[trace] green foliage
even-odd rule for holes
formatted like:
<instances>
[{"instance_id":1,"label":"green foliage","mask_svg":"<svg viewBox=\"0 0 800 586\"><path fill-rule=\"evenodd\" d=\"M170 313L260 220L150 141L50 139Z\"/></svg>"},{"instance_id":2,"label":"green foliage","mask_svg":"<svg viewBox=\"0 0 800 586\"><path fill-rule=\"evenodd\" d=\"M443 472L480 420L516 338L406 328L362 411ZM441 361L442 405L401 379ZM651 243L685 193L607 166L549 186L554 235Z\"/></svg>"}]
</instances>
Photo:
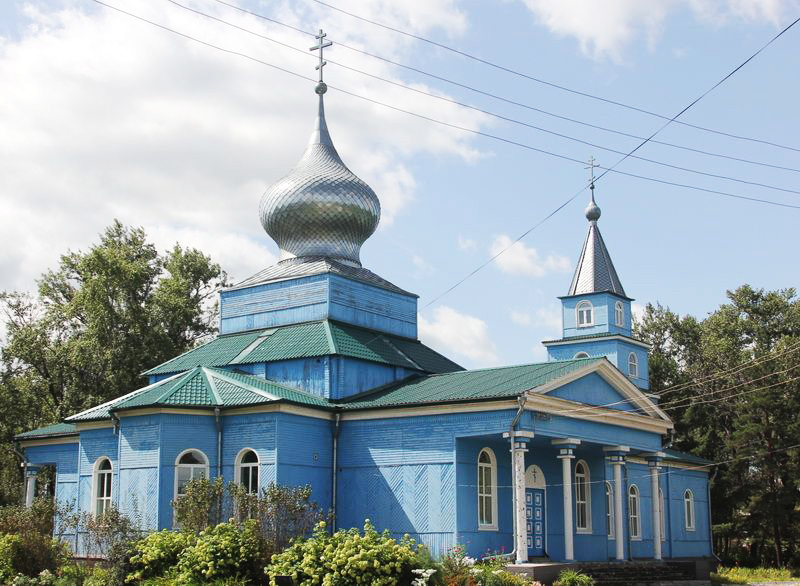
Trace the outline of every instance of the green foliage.
<instances>
[{"instance_id":1,"label":"green foliage","mask_svg":"<svg viewBox=\"0 0 800 586\"><path fill-rule=\"evenodd\" d=\"M296 586L309 586L316 583L325 586L341 586L359 584L367 584L377 586L390 586L410 582L416 559L413 540L405 537L398 543L386 533L379 534L367 519L364 526L363 536L357 529L338 531L332 535L327 532L325 522L320 522L315 529L312 538L298 539L284 552L272 556L272 564L265 569L271 580L271 586L276 586L274 575L291 575Z\"/></svg>"},{"instance_id":2,"label":"green foliage","mask_svg":"<svg viewBox=\"0 0 800 586\"><path fill-rule=\"evenodd\" d=\"M43 571L54 572L69 559L69 552L67 546L51 537L33 532L26 532L21 534L10 534L0 535L0 579L6 584L19 574L29 577L35 577Z\"/></svg>"},{"instance_id":3,"label":"green foliage","mask_svg":"<svg viewBox=\"0 0 800 586\"><path fill-rule=\"evenodd\" d=\"M488 556L479 561L466 555L463 545L455 545L442 557L440 570L442 583L448 586L543 586L539 583L531 581L524 577L507 571L508 558L499 554Z\"/></svg>"},{"instance_id":4,"label":"green foliage","mask_svg":"<svg viewBox=\"0 0 800 586\"><path fill-rule=\"evenodd\" d=\"M563 570L559 575L557 579L553 584L553 586L593 586L595 582L591 576L581 573L583 572L572 570Z\"/></svg>"},{"instance_id":5,"label":"green foliage","mask_svg":"<svg viewBox=\"0 0 800 586\"><path fill-rule=\"evenodd\" d=\"M717 571L711 575L712 583L719 584L747 584L755 582L771 582L794 581L800 576L791 570L784 568L753 568L731 567L720 567Z\"/></svg>"},{"instance_id":6,"label":"green foliage","mask_svg":"<svg viewBox=\"0 0 800 586\"><path fill-rule=\"evenodd\" d=\"M722 463L716 467L711 489L712 517L717 524L714 528L714 550L726 563L746 565L800 565L800 518L800 451L792 447L800 444L800 359L800 300L793 289L765 291L745 285L727 293L728 301L703 320L678 315L663 307L648 305L642 319L635 325L636 336L651 344L650 371L651 391L662 394L662 406L676 423L676 448Z\"/></svg>"},{"instance_id":7,"label":"green foliage","mask_svg":"<svg viewBox=\"0 0 800 586\"><path fill-rule=\"evenodd\" d=\"M172 502L175 513L175 519L178 526L185 530L198 533L209 527L213 527L233 516L233 505L234 495L238 494L239 487L234 482L226 485L222 477L217 477L213 479L201 478L193 479L186 486L184 496Z\"/></svg>"},{"instance_id":8,"label":"green foliage","mask_svg":"<svg viewBox=\"0 0 800 586\"><path fill-rule=\"evenodd\" d=\"M31 507L16 505L9 505L0 507L0 534L19 534L25 532L33 532L45 535L52 535L54 518L57 512L57 507L53 499L45 498L35 498Z\"/></svg>"},{"instance_id":9,"label":"green foliage","mask_svg":"<svg viewBox=\"0 0 800 586\"><path fill-rule=\"evenodd\" d=\"M137 583L143 580L167 575L170 571L176 567L179 559L184 550L196 543L197 537L192 533L163 530L151 533L144 538L134 543L131 549L130 570L124 582Z\"/></svg>"},{"instance_id":10,"label":"green foliage","mask_svg":"<svg viewBox=\"0 0 800 586\"><path fill-rule=\"evenodd\" d=\"M251 520L245 522L242 528L233 523L223 523L201 532L193 545L189 545L180 555L177 570L177 583L196 584L231 578L243 579L247 581L257 581L262 579L264 563L266 558L264 545L255 521Z\"/></svg>"},{"instance_id":11,"label":"green foliage","mask_svg":"<svg viewBox=\"0 0 800 586\"><path fill-rule=\"evenodd\" d=\"M226 283L226 274L202 252L177 246L161 255L140 228L129 228L115 221L88 250L62 254L58 267L42 275L37 296L18 292L0 292L0 308L7 340L0 365L0 444L8 446L16 433L58 421L71 414L122 395L143 385L139 373L187 350L216 331L215 292ZM0 450L0 503L18 502L21 494L21 478L17 459L7 447Z\"/></svg>"}]
</instances>

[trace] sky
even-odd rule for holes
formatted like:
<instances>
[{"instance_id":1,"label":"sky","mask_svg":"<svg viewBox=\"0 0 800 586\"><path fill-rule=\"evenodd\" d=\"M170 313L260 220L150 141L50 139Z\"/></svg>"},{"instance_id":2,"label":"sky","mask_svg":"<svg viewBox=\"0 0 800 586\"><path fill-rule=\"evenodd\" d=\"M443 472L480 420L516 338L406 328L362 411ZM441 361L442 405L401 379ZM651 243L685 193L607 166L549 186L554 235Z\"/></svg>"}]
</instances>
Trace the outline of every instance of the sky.
<instances>
[{"instance_id":1,"label":"sky","mask_svg":"<svg viewBox=\"0 0 800 586\"><path fill-rule=\"evenodd\" d=\"M468 368L545 360L540 340L561 337L560 296L566 294L586 231L587 161L592 155L604 171L741 63L800 15L799 0L606 0L404 0L294 0L102 0L149 23L90 0L6 0L0 10L0 290L35 291L37 277L55 265L66 250L87 250L114 219L143 228L161 251L178 244L199 248L221 264L235 282L277 261L277 248L260 226L257 204L265 188L285 175L299 159L313 127L316 110L314 32L323 28L334 45L325 51L326 109L330 133L346 165L374 188L382 203L381 227L362 247L362 264L400 287L419 294L419 338ZM703 317L726 301L725 292L746 283L765 289L797 288L800 209L776 205L800 206L800 125L796 102L800 89L800 23L681 116L635 153L597 181L595 194L602 213L599 225L625 289L638 308L658 302L680 313ZM499 258L463 280L502 250Z\"/></svg>"}]
</instances>

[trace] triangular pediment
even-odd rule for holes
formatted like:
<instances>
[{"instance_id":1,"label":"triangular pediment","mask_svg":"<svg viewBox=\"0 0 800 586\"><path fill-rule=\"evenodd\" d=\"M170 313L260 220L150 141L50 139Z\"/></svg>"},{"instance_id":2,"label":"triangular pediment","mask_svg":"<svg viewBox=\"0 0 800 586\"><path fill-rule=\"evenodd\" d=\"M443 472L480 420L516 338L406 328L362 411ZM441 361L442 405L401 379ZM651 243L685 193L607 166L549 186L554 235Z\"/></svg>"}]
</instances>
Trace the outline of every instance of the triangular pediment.
<instances>
[{"instance_id":1,"label":"triangular pediment","mask_svg":"<svg viewBox=\"0 0 800 586\"><path fill-rule=\"evenodd\" d=\"M542 386L535 388L530 392L585 405L589 407L610 409L637 415L651 417L671 422L669 416L662 410L644 393L607 360L591 362L584 367Z\"/></svg>"}]
</instances>

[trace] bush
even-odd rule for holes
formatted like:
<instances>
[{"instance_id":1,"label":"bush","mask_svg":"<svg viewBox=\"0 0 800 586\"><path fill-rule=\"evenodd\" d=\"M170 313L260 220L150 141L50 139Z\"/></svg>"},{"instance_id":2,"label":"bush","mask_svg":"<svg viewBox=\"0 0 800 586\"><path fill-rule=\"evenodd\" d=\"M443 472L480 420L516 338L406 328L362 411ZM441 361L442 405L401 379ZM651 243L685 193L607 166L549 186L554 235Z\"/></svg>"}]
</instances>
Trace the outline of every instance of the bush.
<instances>
[{"instance_id":1,"label":"bush","mask_svg":"<svg viewBox=\"0 0 800 586\"><path fill-rule=\"evenodd\" d=\"M48 536L30 532L17 535L0 535L0 577L6 584L12 578L19 574L30 577L38 576L44 569L52 573L69 559L69 551L66 545Z\"/></svg>"},{"instance_id":2,"label":"bush","mask_svg":"<svg viewBox=\"0 0 800 586\"><path fill-rule=\"evenodd\" d=\"M189 546L181 553L178 564L177 583L196 584L232 578L258 582L263 579L263 569L266 558L263 540L258 531L256 522L250 519L241 529L233 523L223 523L201 532L194 544Z\"/></svg>"},{"instance_id":3,"label":"bush","mask_svg":"<svg viewBox=\"0 0 800 586\"><path fill-rule=\"evenodd\" d=\"M0 534L18 534L32 532L44 535L52 535L54 519L57 512L57 507L53 499L35 498L31 507L12 505L0 507Z\"/></svg>"},{"instance_id":4,"label":"bush","mask_svg":"<svg viewBox=\"0 0 800 586\"><path fill-rule=\"evenodd\" d=\"M179 559L184 550L193 545L197 539L195 535L187 532L177 532L166 530L150 533L147 537L134 543L131 548L130 570L124 582L138 582L150 578L163 576L176 567Z\"/></svg>"},{"instance_id":5,"label":"bush","mask_svg":"<svg viewBox=\"0 0 800 586\"><path fill-rule=\"evenodd\" d=\"M553 584L553 586L593 586L595 582L591 576L581 573L583 572L572 570L563 570L559 575L557 580Z\"/></svg>"},{"instance_id":6,"label":"bush","mask_svg":"<svg viewBox=\"0 0 800 586\"><path fill-rule=\"evenodd\" d=\"M368 519L365 523L363 535L356 529L328 534L325 521L318 523L311 538L307 539L299 538L286 551L272 556L272 564L265 569L271 579L270 586L276 586L275 576L290 575L296 586L307 586L319 584L326 586L341 586L357 584L367 584L377 586L392 586L402 583L406 584L412 581L412 571L417 563L414 541L405 536L399 543L390 537L387 531L379 535Z\"/></svg>"}]
</instances>

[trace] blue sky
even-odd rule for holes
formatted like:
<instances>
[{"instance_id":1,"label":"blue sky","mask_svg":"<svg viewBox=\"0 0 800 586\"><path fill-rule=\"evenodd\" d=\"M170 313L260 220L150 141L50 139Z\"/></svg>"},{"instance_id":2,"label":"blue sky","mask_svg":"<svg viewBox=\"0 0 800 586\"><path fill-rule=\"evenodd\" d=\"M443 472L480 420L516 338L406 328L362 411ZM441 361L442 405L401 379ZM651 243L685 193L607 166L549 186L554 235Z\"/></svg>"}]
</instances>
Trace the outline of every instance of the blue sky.
<instances>
[{"instance_id":1,"label":"blue sky","mask_svg":"<svg viewBox=\"0 0 800 586\"><path fill-rule=\"evenodd\" d=\"M257 203L265 187L285 174L300 157L316 114L313 83L181 38L89 1L13 1L0 4L0 158L0 226L5 242L0 263L0 289L33 289L36 276L56 263L63 250L86 248L114 218L144 227L162 249L177 241L207 251L238 281L275 261L277 250L258 224ZM375 189L384 205L381 227L362 249L363 265L420 296L421 338L470 368L544 359L539 341L559 335L558 296L566 292L586 230L584 193L492 264L434 303L429 303L514 238L534 225L587 183L585 166L429 122L331 90L326 96L329 128L343 160ZM335 6L456 48L537 78L671 117L800 14L800 1L674 0L655 3L535 0L494 2L330 0ZM599 224L627 293L640 305L658 301L678 312L703 316L724 301L725 291L746 283L770 289L798 286L798 210L761 204L610 174L597 183L596 196L603 213ZM620 156L598 147L629 151L638 141L515 107L342 48L347 44L548 112L644 137L656 131L664 120L533 82L347 16L315 2L230 2L305 30L325 28L335 45L325 53L329 60L597 145L580 144L378 81L332 63L324 71L330 85L427 116L583 161L594 155L601 166L612 166ZM799 149L797 99L800 88L800 24L681 117L681 121ZM109 4L204 40L313 78L314 58L189 12L166 0L107 0ZM648 143L637 154L652 160L800 192L800 174ZM800 170L800 152L673 125L657 135L660 141ZM703 176L629 158L618 169L663 180L798 206L799 194ZM213 0L175 1L303 50L314 38L242 13Z\"/></svg>"}]
</instances>

